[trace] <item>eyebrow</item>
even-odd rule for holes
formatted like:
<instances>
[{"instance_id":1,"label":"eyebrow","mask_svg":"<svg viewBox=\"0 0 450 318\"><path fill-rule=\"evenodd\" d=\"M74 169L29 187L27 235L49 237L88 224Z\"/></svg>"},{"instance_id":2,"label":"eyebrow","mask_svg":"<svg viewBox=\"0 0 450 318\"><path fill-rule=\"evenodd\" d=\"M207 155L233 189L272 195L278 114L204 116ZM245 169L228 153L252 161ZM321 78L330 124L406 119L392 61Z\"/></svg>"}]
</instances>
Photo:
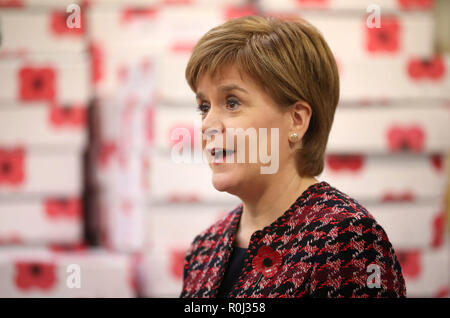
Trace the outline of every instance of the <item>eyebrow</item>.
<instances>
[{"instance_id":1,"label":"eyebrow","mask_svg":"<svg viewBox=\"0 0 450 318\"><path fill-rule=\"evenodd\" d=\"M248 91L241 87L235 84L231 84L227 85L222 85L218 87L219 90L223 92L228 92L234 90L238 90L248 94ZM199 99L204 99L204 95L201 91L196 94L196 98Z\"/></svg>"}]
</instances>

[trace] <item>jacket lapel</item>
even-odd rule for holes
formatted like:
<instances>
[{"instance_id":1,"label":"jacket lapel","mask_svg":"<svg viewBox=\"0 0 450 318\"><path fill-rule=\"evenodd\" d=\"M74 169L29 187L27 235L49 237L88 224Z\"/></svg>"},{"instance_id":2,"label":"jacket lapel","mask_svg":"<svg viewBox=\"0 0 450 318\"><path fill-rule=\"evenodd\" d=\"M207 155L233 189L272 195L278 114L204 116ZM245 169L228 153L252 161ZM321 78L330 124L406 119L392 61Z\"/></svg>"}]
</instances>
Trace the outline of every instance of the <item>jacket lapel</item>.
<instances>
[{"instance_id":1,"label":"jacket lapel","mask_svg":"<svg viewBox=\"0 0 450 318\"><path fill-rule=\"evenodd\" d=\"M208 267L215 269L210 277L204 277L206 285L210 289L205 296L216 298L218 291L223 279L230 260L230 257L233 247L235 236L242 212L242 203L232 212L230 218L229 217L230 222L224 222L224 231L221 236L220 233L216 233L220 238L214 251L214 255L211 255Z\"/></svg>"}]
</instances>

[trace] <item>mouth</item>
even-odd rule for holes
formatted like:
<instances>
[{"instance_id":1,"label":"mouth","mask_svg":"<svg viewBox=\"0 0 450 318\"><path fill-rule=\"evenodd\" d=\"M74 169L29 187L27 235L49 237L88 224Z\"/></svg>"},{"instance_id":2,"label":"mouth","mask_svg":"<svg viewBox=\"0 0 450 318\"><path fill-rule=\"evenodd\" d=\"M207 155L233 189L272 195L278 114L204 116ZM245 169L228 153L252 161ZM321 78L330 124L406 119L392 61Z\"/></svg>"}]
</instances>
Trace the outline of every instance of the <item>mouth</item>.
<instances>
[{"instance_id":1,"label":"mouth","mask_svg":"<svg viewBox=\"0 0 450 318\"><path fill-rule=\"evenodd\" d=\"M226 158L233 155L236 152L233 150L215 147L208 150L209 153L212 157L212 163L215 164L221 163L225 162Z\"/></svg>"}]
</instances>

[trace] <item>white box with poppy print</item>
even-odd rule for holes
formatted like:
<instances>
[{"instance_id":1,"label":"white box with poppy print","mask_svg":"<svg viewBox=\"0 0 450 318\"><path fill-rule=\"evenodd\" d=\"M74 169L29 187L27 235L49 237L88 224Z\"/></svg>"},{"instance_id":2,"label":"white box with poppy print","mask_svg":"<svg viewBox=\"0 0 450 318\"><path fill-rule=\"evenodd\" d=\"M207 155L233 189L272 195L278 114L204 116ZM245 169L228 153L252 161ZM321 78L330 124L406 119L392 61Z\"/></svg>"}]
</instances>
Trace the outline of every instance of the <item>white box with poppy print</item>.
<instances>
[{"instance_id":1,"label":"white box with poppy print","mask_svg":"<svg viewBox=\"0 0 450 318\"><path fill-rule=\"evenodd\" d=\"M187 251L194 238L213 224L227 215L239 204L229 204L220 205L214 204L182 204L152 205L148 206L145 216L145 241L143 250L142 265L142 292L144 297L178 297L181 291L183 273L184 259Z\"/></svg>"},{"instance_id":2,"label":"white box with poppy print","mask_svg":"<svg viewBox=\"0 0 450 318\"><path fill-rule=\"evenodd\" d=\"M225 1L216 6L165 6L159 13L159 31L167 37L166 48L172 49L176 47L188 47L197 42L206 32L230 19L250 15L255 15L257 12L254 6L243 4L234 4Z\"/></svg>"},{"instance_id":3,"label":"white box with poppy print","mask_svg":"<svg viewBox=\"0 0 450 318\"><path fill-rule=\"evenodd\" d=\"M146 94L149 98L144 98L135 90L131 93L118 94L119 96L108 98L103 98L98 101L95 106L94 116L95 126L95 142L99 144L99 148L108 145L112 145L117 150L130 152L143 150L153 145L154 141L155 129L158 119L154 117L159 111L154 105L154 99L150 97L151 91Z\"/></svg>"},{"instance_id":4,"label":"white box with poppy print","mask_svg":"<svg viewBox=\"0 0 450 318\"><path fill-rule=\"evenodd\" d=\"M100 237L101 244L107 248L112 250L126 252L141 250L144 240L144 233L145 229L144 224L145 202L143 200L128 196L120 192L111 192L107 190L101 192L98 197L98 204L95 213L98 214Z\"/></svg>"},{"instance_id":5,"label":"white box with poppy print","mask_svg":"<svg viewBox=\"0 0 450 318\"><path fill-rule=\"evenodd\" d=\"M154 146L158 149L168 152L172 151L175 145L184 146L190 148L193 152L196 148L201 150L202 137L201 132L202 118L197 105L197 101L193 97L192 103L182 106L170 105L161 103L154 110L152 123L154 140Z\"/></svg>"},{"instance_id":6,"label":"white box with poppy print","mask_svg":"<svg viewBox=\"0 0 450 318\"><path fill-rule=\"evenodd\" d=\"M91 42L89 46L89 50L91 58L91 79L96 95L102 98L120 95L122 95L126 92L134 91L153 90L155 79L159 76L155 73L159 70L158 61L162 49L152 42L144 41L140 43L132 44L125 46L115 42L105 42L100 39ZM147 94L150 98L153 93Z\"/></svg>"},{"instance_id":7,"label":"white box with poppy print","mask_svg":"<svg viewBox=\"0 0 450 318\"><path fill-rule=\"evenodd\" d=\"M35 102L44 102L55 103L58 105L67 105L86 106L90 96L90 90L89 83L90 77L89 70L88 57L85 53L72 54L37 54L12 57L0 57L0 72L2 75L0 79L0 101L5 102L13 102L24 104Z\"/></svg>"},{"instance_id":8,"label":"white box with poppy print","mask_svg":"<svg viewBox=\"0 0 450 318\"><path fill-rule=\"evenodd\" d=\"M157 203L166 202L183 202L200 203L204 202L225 203L236 202L236 197L225 192L220 192L213 187L212 180L212 173L210 167L205 163L177 163L169 154L160 154L156 153L149 159L149 166L150 190L149 195L151 202Z\"/></svg>"},{"instance_id":9,"label":"white box with poppy print","mask_svg":"<svg viewBox=\"0 0 450 318\"><path fill-rule=\"evenodd\" d=\"M410 102L448 99L450 90L450 56L446 55L443 56L437 55L435 56L412 56L394 60L390 60L385 58L373 58L369 60L358 59L346 60L340 60L340 79L341 85L340 90L341 94L340 98L341 102L354 102L365 103L373 100L377 101L392 102L396 100L406 100Z\"/></svg>"},{"instance_id":10,"label":"white box with poppy print","mask_svg":"<svg viewBox=\"0 0 450 318\"><path fill-rule=\"evenodd\" d=\"M15 297L25 298L44 297L83 298L136 297L136 272L134 256L132 255L110 252L100 249L92 249L75 252L56 252L51 249L35 247L5 247L0 249L0 279L2 283L0 289L0 297L10 298Z\"/></svg>"},{"instance_id":11,"label":"white box with poppy print","mask_svg":"<svg viewBox=\"0 0 450 318\"><path fill-rule=\"evenodd\" d=\"M443 103L423 103L415 106L404 103L375 107L362 107L358 108L338 107L336 111L328 142L327 151L334 153L353 153L357 152L364 153L394 154L399 153L407 154L436 153L446 153L450 146L450 128L448 124L450 120L450 107Z\"/></svg>"},{"instance_id":12,"label":"white box with poppy print","mask_svg":"<svg viewBox=\"0 0 450 318\"><path fill-rule=\"evenodd\" d=\"M326 153L324 170L318 178L326 181L341 191L360 201L381 203L386 202L415 202L423 200L432 200L444 197L447 181L447 171L445 153L416 155L406 154L393 154L389 155L364 153L343 154L339 153Z\"/></svg>"},{"instance_id":13,"label":"white box with poppy print","mask_svg":"<svg viewBox=\"0 0 450 318\"><path fill-rule=\"evenodd\" d=\"M82 202L80 197L49 197L38 199L31 198L16 200L5 200L0 203L0 244L6 244L10 243L23 244L75 243L81 241L83 234L83 209Z\"/></svg>"},{"instance_id":14,"label":"white box with poppy print","mask_svg":"<svg viewBox=\"0 0 450 318\"><path fill-rule=\"evenodd\" d=\"M433 19L432 12L417 14L419 13L399 14L382 12L379 22L379 27L375 26L376 21L368 17L365 11L358 11L348 14L339 14L335 12L318 12L299 11L284 14L290 18L301 17L317 28L321 33L338 61L358 59L368 61L379 58L390 60L397 60L402 57L419 56L427 56L433 54ZM268 12L269 16L279 16L283 17L283 13Z\"/></svg>"},{"instance_id":15,"label":"white box with poppy print","mask_svg":"<svg viewBox=\"0 0 450 318\"><path fill-rule=\"evenodd\" d=\"M212 1L204 1L209 5L194 5L193 1L187 5L163 5L152 3L142 3L138 5L129 2L116 5L92 5L88 13L89 31L91 40L108 45L113 43L118 46L127 47L140 46L144 42L148 41L157 48L170 48L176 43L192 44L210 29L224 22L229 18L256 13L254 9L243 4L244 0L229 2L216 2L217 5L211 5Z\"/></svg>"},{"instance_id":16,"label":"white box with poppy print","mask_svg":"<svg viewBox=\"0 0 450 318\"><path fill-rule=\"evenodd\" d=\"M415 298L416 297L428 297L433 298L450 297L450 245L446 244L441 247L436 249L422 249L400 250L396 250L396 254L401 265L402 269L402 273L405 280L407 292L407 297Z\"/></svg>"},{"instance_id":17,"label":"white box with poppy print","mask_svg":"<svg viewBox=\"0 0 450 318\"><path fill-rule=\"evenodd\" d=\"M158 83L158 90L162 100L163 101L169 104L176 104L185 106L196 105L195 95L190 88L186 81L185 74L186 67L189 59L191 51L190 48L171 50L164 56L160 60L160 80Z\"/></svg>"},{"instance_id":18,"label":"white box with poppy print","mask_svg":"<svg viewBox=\"0 0 450 318\"><path fill-rule=\"evenodd\" d=\"M178 298L182 290L183 274L184 260L187 251L187 247L173 246L166 248L158 248L143 252L140 278L141 276L141 282L142 296L150 298Z\"/></svg>"},{"instance_id":19,"label":"white box with poppy print","mask_svg":"<svg viewBox=\"0 0 450 318\"><path fill-rule=\"evenodd\" d=\"M52 149L81 150L85 147L87 140L87 108L83 105L68 105L64 106L42 102L36 102L32 104L15 103L2 103L0 110L0 147L13 147L19 145L23 147L38 147L42 149Z\"/></svg>"},{"instance_id":20,"label":"white box with poppy print","mask_svg":"<svg viewBox=\"0 0 450 318\"><path fill-rule=\"evenodd\" d=\"M235 203L223 204L198 204L194 203L154 205L147 206L144 217L144 251L158 249L174 249L177 247L183 248L188 248L196 236L221 219L238 206L240 202L236 201Z\"/></svg>"},{"instance_id":21,"label":"white box with poppy print","mask_svg":"<svg viewBox=\"0 0 450 318\"><path fill-rule=\"evenodd\" d=\"M86 27L85 10L80 10L79 27L77 27L73 14L71 19L69 16L75 11L66 12L66 6L41 9L24 8L18 9L15 8L5 9L0 12L0 18L2 21L2 52L10 54L26 54L43 52L52 53L77 52L81 53L84 49L86 39L85 35L86 31ZM71 28L72 24L75 27Z\"/></svg>"},{"instance_id":22,"label":"white box with poppy print","mask_svg":"<svg viewBox=\"0 0 450 318\"><path fill-rule=\"evenodd\" d=\"M439 199L411 203L396 203L368 204L364 205L386 232L389 239L395 249L402 249L407 250L414 249L437 248L445 245L445 237L446 231L444 197Z\"/></svg>"},{"instance_id":23,"label":"white box with poppy print","mask_svg":"<svg viewBox=\"0 0 450 318\"><path fill-rule=\"evenodd\" d=\"M148 196L151 190L149 169L150 169L151 156L148 151L125 151L117 148L115 143L110 144L101 144L95 157L95 168L92 172L94 182L99 190L111 193L117 193L134 199L141 198Z\"/></svg>"},{"instance_id":24,"label":"white box with poppy print","mask_svg":"<svg viewBox=\"0 0 450 318\"><path fill-rule=\"evenodd\" d=\"M300 9L343 10L357 10L357 12L365 12L370 5L375 3L370 0L279 0L258 0L259 5L263 11L288 11ZM406 11L427 11L433 8L433 0L379 0L374 4L379 5L382 13L386 10L389 12L393 10Z\"/></svg>"},{"instance_id":25,"label":"white box with poppy print","mask_svg":"<svg viewBox=\"0 0 450 318\"><path fill-rule=\"evenodd\" d=\"M82 153L65 149L48 151L41 149L14 146L10 147L0 147L0 197L15 198L24 198L31 195L36 196L77 196L81 193L83 184Z\"/></svg>"}]
</instances>

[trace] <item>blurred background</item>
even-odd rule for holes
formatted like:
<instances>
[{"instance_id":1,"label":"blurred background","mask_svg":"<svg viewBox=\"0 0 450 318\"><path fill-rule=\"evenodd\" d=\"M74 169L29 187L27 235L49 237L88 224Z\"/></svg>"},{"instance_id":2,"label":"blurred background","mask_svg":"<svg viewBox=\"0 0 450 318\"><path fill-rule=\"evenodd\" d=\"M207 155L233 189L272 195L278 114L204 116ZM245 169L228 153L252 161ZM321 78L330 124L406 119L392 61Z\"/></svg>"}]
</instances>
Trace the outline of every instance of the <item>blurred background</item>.
<instances>
[{"instance_id":1,"label":"blurred background","mask_svg":"<svg viewBox=\"0 0 450 318\"><path fill-rule=\"evenodd\" d=\"M214 190L208 165L201 164L177 164L170 158L171 134L178 126L194 131L193 120L199 120L194 96L185 81L184 72L192 47L205 32L229 19L246 15L301 16L321 30L337 59L341 80L341 98L330 135L324 172L318 177L361 202L386 230L401 263L409 297L450 297L449 192L450 100L450 1L414 0L224 0L158 0L146 1L92 0L88 1L0 0L0 297L178 297L181 290L184 255L194 236L239 204L238 198Z\"/></svg>"}]
</instances>

